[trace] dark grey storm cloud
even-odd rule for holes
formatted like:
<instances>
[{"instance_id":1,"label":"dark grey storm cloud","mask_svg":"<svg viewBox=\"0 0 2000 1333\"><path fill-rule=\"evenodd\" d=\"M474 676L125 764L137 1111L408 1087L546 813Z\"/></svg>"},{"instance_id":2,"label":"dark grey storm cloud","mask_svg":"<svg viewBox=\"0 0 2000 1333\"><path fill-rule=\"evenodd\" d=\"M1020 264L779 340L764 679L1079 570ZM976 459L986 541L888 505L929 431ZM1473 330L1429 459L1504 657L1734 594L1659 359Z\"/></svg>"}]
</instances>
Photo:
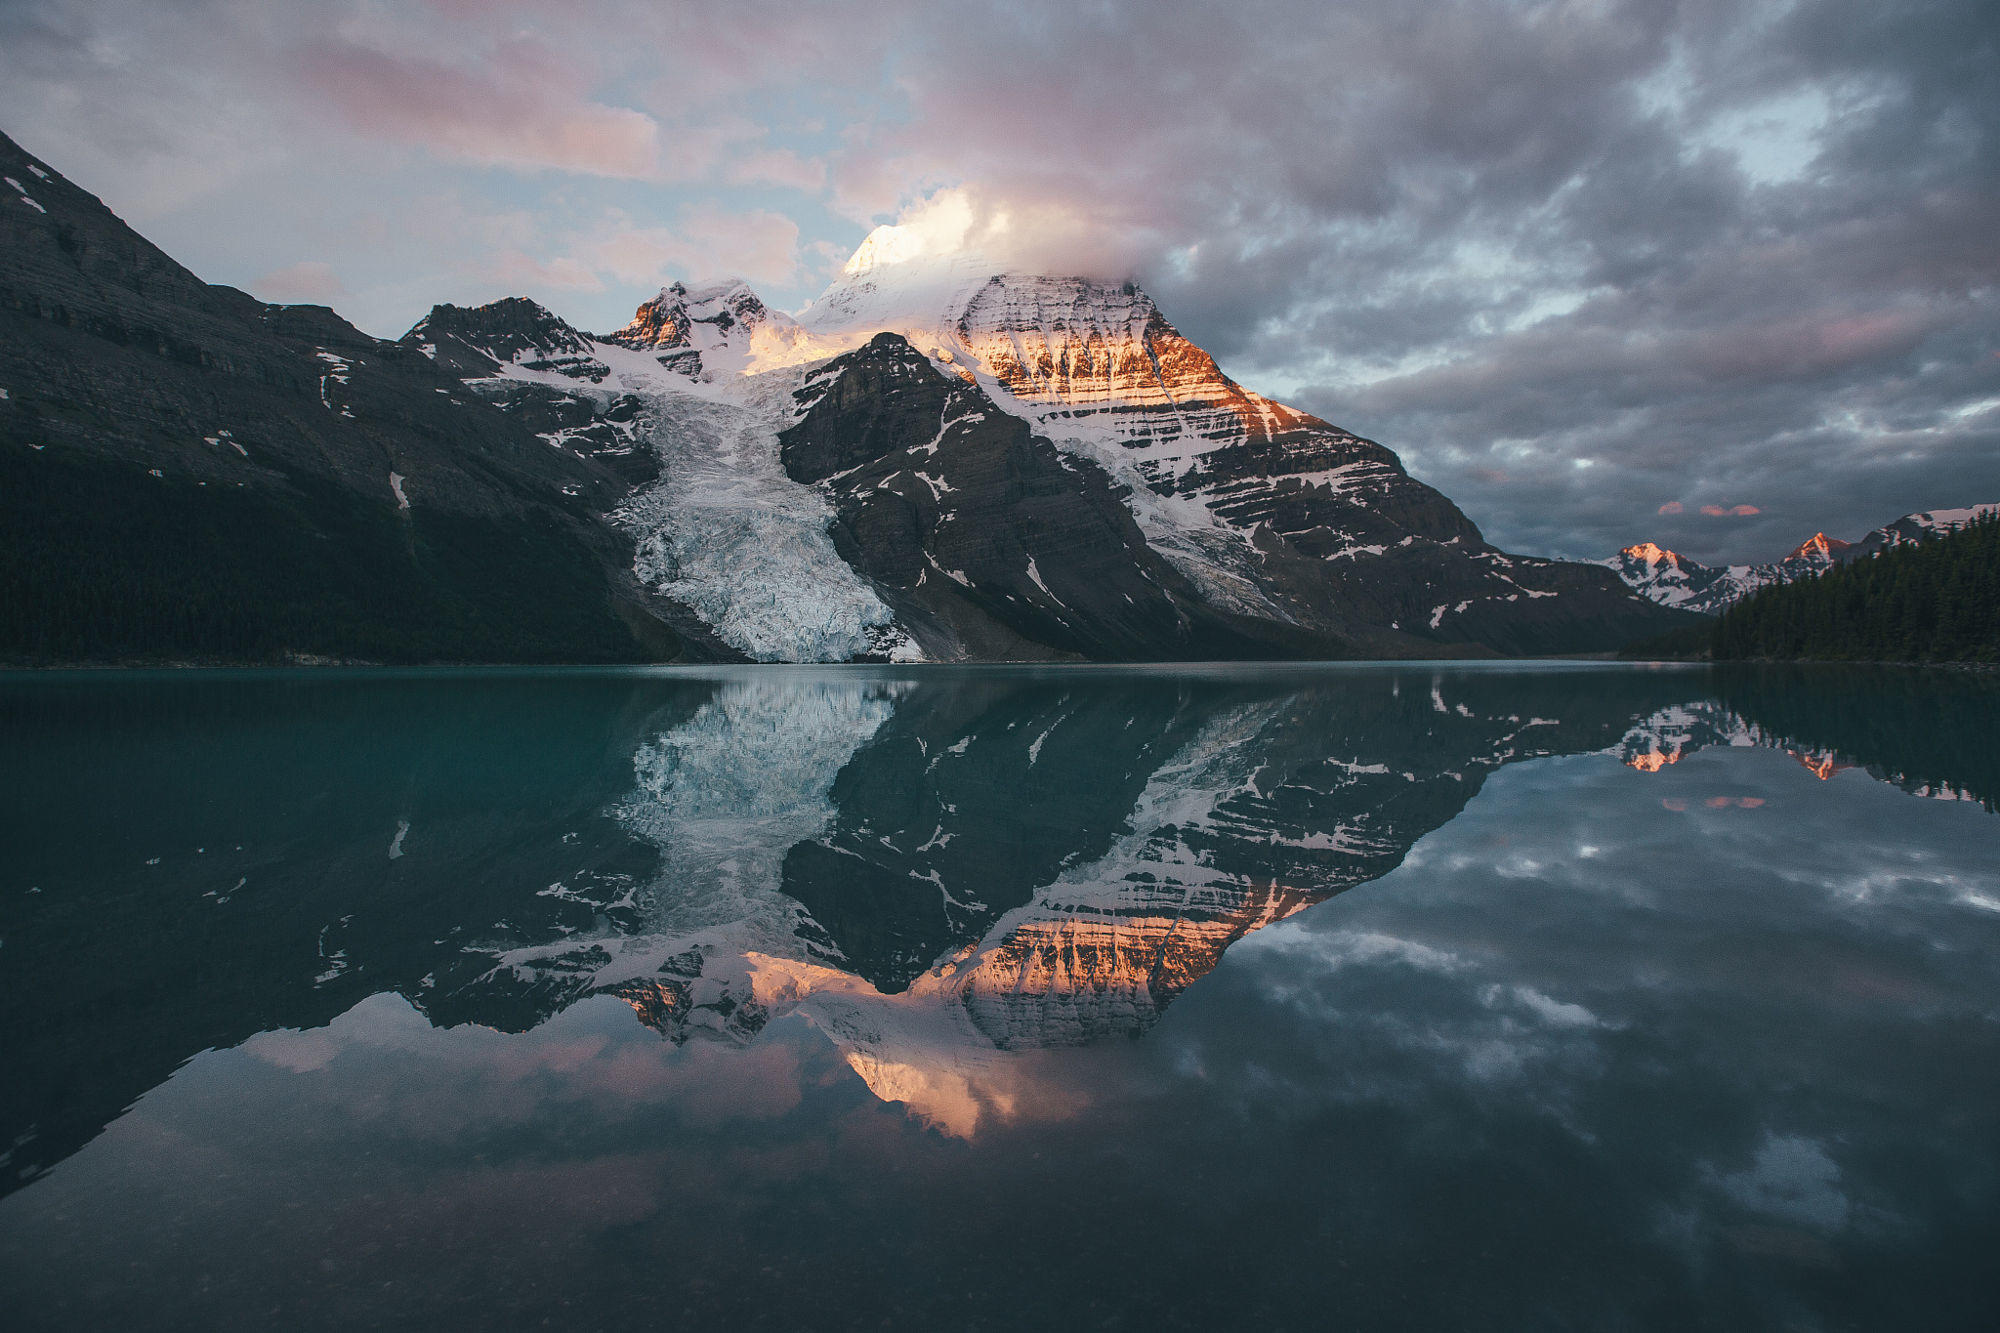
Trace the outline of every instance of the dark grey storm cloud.
<instances>
[{"instance_id":1,"label":"dark grey storm cloud","mask_svg":"<svg viewBox=\"0 0 2000 1333\"><path fill-rule=\"evenodd\" d=\"M1506 545L1589 556L1647 535L1705 558L1771 558L1820 526L1849 537L1906 510L2000 499L2000 146L1994 10L1977 4L1875 7L1833 1L1790 8L1662 6L1492 10L1449 18L1339 78L1352 85L1338 116L1315 128L1306 113L1279 156L1312 160L1311 129L1326 134L1317 160L1340 165L1368 153L1367 187L1349 195L1310 171L1187 273L1161 272L1152 284L1185 325L1254 381L1296 376L1300 403L1392 445Z\"/></svg>"},{"instance_id":2,"label":"dark grey storm cloud","mask_svg":"<svg viewBox=\"0 0 2000 1333\"><path fill-rule=\"evenodd\" d=\"M325 294L373 332L397 333L433 302L529 293L591 327L619 320L658 281L741 272L781 304L810 297L867 229L955 189L989 218L1009 218L1016 262L1143 280L1178 324L1246 382L1390 444L1505 546L1587 556L1652 537L1702 559L1773 557L1820 527L1849 538L1904 511L2000 499L2000 19L1990 0L1550 0L1353 0L1073 0L670 3L613 0L557 8L508 0L274 5L243 0L13 0L0 8L0 122L207 275L290 300Z\"/></svg>"}]
</instances>

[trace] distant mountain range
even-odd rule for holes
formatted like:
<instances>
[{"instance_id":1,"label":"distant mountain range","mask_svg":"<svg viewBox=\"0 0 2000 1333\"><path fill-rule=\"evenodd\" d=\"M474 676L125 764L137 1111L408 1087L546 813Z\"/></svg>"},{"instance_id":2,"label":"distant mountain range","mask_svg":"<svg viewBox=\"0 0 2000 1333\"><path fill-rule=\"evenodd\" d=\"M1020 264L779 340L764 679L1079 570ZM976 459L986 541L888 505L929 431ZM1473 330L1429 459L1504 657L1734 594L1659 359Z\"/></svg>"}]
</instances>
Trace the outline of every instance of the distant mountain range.
<instances>
[{"instance_id":1,"label":"distant mountain range","mask_svg":"<svg viewBox=\"0 0 2000 1333\"><path fill-rule=\"evenodd\" d=\"M972 255L916 255L896 228L877 229L828 291L796 319L769 308L742 284L662 290L622 330L594 337L519 297L472 309L440 305L396 343L370 338L322 307L273 305L200 281L51 168L0 137L0 503L10 536L0 556L0 659L21 661L1078 660L1519 655L1605 651L1680 622L1600 566L1502 553L1448 498L1410 477L1390 450L1242 388L1177 331L1137 286L1004 272Z\"/></svg>"},{"instance_id":2,"label":"distant mountain range","mask_svg":"<svg viewBox=\"0 0 2000 1333\"><path fill-rule=\"evenodd\" d=\"M1849 543L1818 532L1780 560L1768 563L1719 567L1704 565L1649 541L1628 547L1603 563L1639 594L1665 607L1713 615L1760 588L1789 583L1823 572L1827 568L1962 526L1983 515L2000 511L2000 502L1960 508L1910 513Z\"/></svg>"}]
</instances>

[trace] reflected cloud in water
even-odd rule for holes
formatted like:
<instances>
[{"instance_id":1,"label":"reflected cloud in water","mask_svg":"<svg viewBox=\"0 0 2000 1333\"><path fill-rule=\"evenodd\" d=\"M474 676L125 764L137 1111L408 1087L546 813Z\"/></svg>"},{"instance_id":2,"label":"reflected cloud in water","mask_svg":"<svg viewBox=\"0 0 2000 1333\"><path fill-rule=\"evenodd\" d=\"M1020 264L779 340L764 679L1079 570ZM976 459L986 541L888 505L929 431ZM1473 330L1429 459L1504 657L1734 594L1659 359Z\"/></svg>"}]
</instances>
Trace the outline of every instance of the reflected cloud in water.
<instances>
[{"instance_id":1,"label":"reflected cloud in water","mask_svg":"<svg viewBox=\"0 0 2000 1333\"><path fill-rule=\"evenodd\" d=\"M393 1251L465 1209L513 1209L479 1240L496 1257L554 1243L524 1215L568 1227L564 1260L595 1272L619 1246L712 1248L690 1207L745 1245L784 1248L809 1216L866 1216L972 1287L1000 1275L963 1266L1042 1209L1147 1237L1119 1282L1194 1262L1184 1245L1247 1244L1276 1257L1316 1243L1395 1275L1420 1251L1441 1277L1412 1307L1449 1319L1449 1292L1555 1292L1566 1320L1835 1309L1861 1273L1924 1277L1972 1312L1963 1228L1996 1217L1991 1174L1999 907L1993 850L1993 685L1980 679L1834 673L1445 668L1235 671L734 672L513 679L162 681L144 698L44 680L0 692L23 736L20 882L4 886L7 1022L26 1074L6 1091L13 1198L0 1208L7 1271L30 1272L84 1202L170 1193L192 1173L278 1177L329 1204L286 1226L355 1228ZM1208 1284L1196 1304L1294 1318L1363 1274L1318 1265ZM975 1191L990 1215L906 1236L946 1189ZM1198 1221L1180 1239L1102 1212L1112 1201ZM368 1219L342 1174L350 1153L377 1163ZM869 1264L822 1235L803 1267Z\"/></svg>"}]
</instances>

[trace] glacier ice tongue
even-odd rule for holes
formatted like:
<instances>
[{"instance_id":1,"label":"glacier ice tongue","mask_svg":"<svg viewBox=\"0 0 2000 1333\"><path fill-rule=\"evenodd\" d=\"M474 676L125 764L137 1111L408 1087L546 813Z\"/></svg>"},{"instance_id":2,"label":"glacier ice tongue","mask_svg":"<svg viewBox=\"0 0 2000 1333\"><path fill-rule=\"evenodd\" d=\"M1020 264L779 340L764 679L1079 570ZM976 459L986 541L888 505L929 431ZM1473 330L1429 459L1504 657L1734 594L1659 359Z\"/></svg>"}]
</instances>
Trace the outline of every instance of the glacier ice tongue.
<instances>
[{"instance_id":1,"label":"glacier ice tongue","mask_svg":"<svg viewBox=\"0 0 2000 1333\"><path fill-rule=\"evenodd\" d=\"M771 415L740 404L663 391L653 396L648 435L663 468L659 480L624 506L617 516L638 543L635 571L645 583L692 608L725 642L762 661L840 662L879 650L893 624L893 613L836 551L827 530L833 513L823 496L785 476Z\"/></svg>"}]
</instances>

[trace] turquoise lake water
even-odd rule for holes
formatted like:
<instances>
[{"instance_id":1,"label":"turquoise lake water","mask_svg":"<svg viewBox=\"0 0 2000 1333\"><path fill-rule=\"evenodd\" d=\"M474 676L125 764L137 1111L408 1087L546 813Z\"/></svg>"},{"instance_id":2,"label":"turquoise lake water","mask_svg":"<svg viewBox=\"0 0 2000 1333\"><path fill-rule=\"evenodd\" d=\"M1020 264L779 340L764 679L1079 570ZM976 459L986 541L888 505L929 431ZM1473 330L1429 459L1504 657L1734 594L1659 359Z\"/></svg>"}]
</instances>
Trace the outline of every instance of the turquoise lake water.
<instances>
[{"instance_id":1,"label":"turquoise lake water","mask_svg":"<svg viewBox=\"0 0 2000 1333\"><path fill-rule=\"evenodd\" d=\"M555 1327L2000 1328L2000 682L1988 675L1883 670L1394 664L1315 667L116 673L0 675L0 1283L12 1328Z\"/></svg>"}]
</instances>

